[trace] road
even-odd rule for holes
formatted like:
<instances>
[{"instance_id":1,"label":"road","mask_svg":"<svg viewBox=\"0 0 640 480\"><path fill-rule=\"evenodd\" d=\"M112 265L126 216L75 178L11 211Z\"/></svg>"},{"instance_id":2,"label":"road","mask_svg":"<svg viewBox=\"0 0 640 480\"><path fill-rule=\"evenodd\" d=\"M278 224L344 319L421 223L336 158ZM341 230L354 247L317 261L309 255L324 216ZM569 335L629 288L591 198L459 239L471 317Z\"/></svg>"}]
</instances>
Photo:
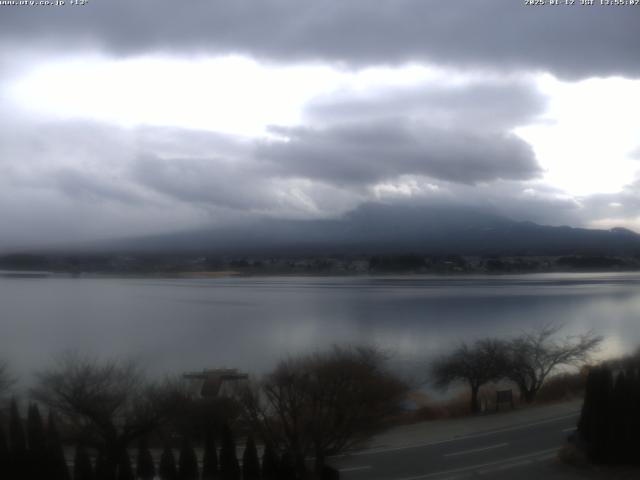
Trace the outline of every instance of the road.
<instances>
[{"instance_id":1,"label":"road","mask_svg":"<svg viewBox=\"0 0 640 480\"><path fill-rule=\"evenodd\" d=\"M513 479L524 480L528 478L569 478L553 469L558 449L574 429L578 418L578 409L572 412L556 415L527 422L507 425L502 420L498 428L463 435L456 438L438 439L419 442L419 435L413 435L411 444L380 446L333 459L331 463L341 470L341 478L347 480L432 480L472 478Z\"/></svg>"}]
</instances>

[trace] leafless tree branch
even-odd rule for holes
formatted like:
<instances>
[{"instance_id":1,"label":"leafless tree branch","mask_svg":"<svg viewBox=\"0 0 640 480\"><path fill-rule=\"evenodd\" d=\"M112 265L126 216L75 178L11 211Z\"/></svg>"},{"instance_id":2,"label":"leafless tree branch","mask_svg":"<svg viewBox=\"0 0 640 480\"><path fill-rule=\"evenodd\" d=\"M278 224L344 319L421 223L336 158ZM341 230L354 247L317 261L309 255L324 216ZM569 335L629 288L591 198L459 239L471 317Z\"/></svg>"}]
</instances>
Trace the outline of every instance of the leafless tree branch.
<instances>
[{"instance_id":1,"label":"leafless tree branch","mask_svg":"<svg viewBox=\"0 0 640 480\"><path fill-rule=\"evenodd\" d=\"M156 429L179 404L183 394L177 387L169 382L159 384L147 381L138 365L133 362L112 360L102 361L75 353L66 353L57 359L53 367L38 374L38 384L32 391L33 397L57 412L70 424L74 426L80 431L91 435L112 461L117 461L123 449L133 440Z\"/></svg>"},{"instance_id":2,"label":"leafless tree branch","mask_svg":"<svg viewBox=\"0 0 640 480\"><path fill-rule=\"evenodd\" d=\"M243 400L246 418L264 435L265 439L288 450L295 457L299 468L309 455L314 455L317 469L322 467L325 456L343 452L364 439L398 406L406 391L406 385L384 367L386 356L376 349L365 347L334 347L331 351L294 357L284 360L258 385L246 390Z\"/></svg>"},{"instance_id":3,"label":"leafless tree branch","mask_svg":"<svg viewBox=\"0 0 640 480\"><path fill-rule=\"evenodd\" d=\"M548 324L539 328L523 334L513 339L509 344L509 362L506 376L512 380L518 387L522 398L527 402L532 402L548 377L553 372L560 366L578 366L588 361L592 353L597 350L603 339L591 331L581 335L556 338L562 327L554 324Z\"/></svg>"},{"instance_id":4,"label":"leafless tree branch","mask_svg":"<svg viewBox=\"0 0 640 480\"><path fill-rule=\"evenodd\" d=\"M4 397L9 391L15 383L15 378L11 376L8 365L5 361L0 361L0 398Z\"/></svg>"}]
</instances>

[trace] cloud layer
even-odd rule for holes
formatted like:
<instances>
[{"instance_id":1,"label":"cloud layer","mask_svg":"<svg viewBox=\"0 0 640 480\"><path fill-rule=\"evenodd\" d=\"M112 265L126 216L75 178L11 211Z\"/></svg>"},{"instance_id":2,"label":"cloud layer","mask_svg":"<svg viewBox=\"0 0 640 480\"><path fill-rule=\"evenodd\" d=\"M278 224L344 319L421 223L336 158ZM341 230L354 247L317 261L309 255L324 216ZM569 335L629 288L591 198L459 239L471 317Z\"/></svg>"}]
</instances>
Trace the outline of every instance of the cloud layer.
<instances>
[{"instance_id":1,"label":"cloud layer","mask_svg":"<svg viewBox=\"0 0 640 480\"><path fill-rule=\"evenodd\" d=\"M234 53L283 62L300 61L340 62L347 65L398 64L410 61L435 63L470 68L544 70L571 78L608 75L637 76L640 72L636 52L640 32L637 28L640 12L639 8L566 5L525 6L523 2L510 0L483 0L471 2L427 2L419 0L384 0L372 5L369 0L302 2L295 0L269 0L256 3L250 0L194 0L178 7L172 0L90 0L89 5L41 8L4 8L0 19L0 37L5 45L37 42L42 45L72 49L97 48L120 55L137 54L153 51L223 54Z\"/></svg>"},{"instance_id":2,"label":"cloud layer","mask_svg":"<svg viewBox=\"0 0 640 480\"><path fill-rule=\"evenodd\" d=\"M539 223L637 227L640 182L632 176L619 192L571 195L548 182L542 147L521 132L534 130L548 141L559 114L550 107L556 85L564 78L564 97L582 79L600 76L598 103L605 118L585 108L585 114L616 129L616 122L625 121L624 140L630 142L635 133L628 126L636 117L627 112L606 110L608 85L624 85L625 92L638 89L634 83L609 78L640 79L638 55L640 8L571 6L532 7L512 0L445 2L411 0L302 2L294 0L249 1L195 0L180 5L168 0L91 0L86 6L42 7L0 7L0 115L9 120L0 131L0 222L11 227L0 234L0 247L144 234L271 218L311 218L340 216L369 201L424 205L471 205ZM639 157L640 135L634 146L619 159L596 158L600 166ZM142 111L127 123L120 114L130 102ZM46 83L70 65L87 76L64 76ZM580 117L583 106L576 102L565 108ZM42 83L29 83L34 71L44 71ZM127 74L151 68L152 74L128 79ZM596 160L566 158L568 166ZM578 131L571 141L592 142ZM565 141L567 157L575 150ZM209 61L219 69L206 70Z\"/></svg>"}]
</instances>

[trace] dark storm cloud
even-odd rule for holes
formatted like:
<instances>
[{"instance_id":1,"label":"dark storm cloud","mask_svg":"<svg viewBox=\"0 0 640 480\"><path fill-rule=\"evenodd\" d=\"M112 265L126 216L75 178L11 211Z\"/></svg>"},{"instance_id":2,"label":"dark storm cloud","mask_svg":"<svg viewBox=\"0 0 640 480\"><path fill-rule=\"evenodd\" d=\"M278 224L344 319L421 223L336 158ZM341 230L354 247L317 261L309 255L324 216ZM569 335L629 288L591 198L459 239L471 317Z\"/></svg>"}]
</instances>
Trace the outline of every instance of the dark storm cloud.
<instances>
[{"instance_id":1,"label":"dark storm cloud","mask_svg":"<svg viewBox=\"0 0 640 480\"><path fill-rule=\"evenodd\" d=\"M537 177L541 172L530 146L510 132L517 126L534 122L545 109L545 99L532 81L524 79L500 80L483 79L455 85L429 84L407 87L384 88L363 93L346 91L312 100L305 108L305 120L311 127L275 131L291 140L286 143L274 142L264 144L257 154L275 161L292 172L335 182L374 182L407 174L422 175L448 181L471 184L499 179L522 180Z\"/></svg>"},{"instance_id":2,"label":"dark storm cloud","mask_svg":"<svg viewBox=\"0 0 640 480\"><path fill-rule=\"evenodd\" d=\"M210 204L238 210L260 208L266 209L273 206L274 198L253 165L241 166L235 162L217 158L159 158L148 154L139 158L134 162L132 172L135 179L142 185L155 191L188 203Z\"/></svg>"},{"instance_id":3,"label":"dark storm cloud","mask_svg":"<svg viewBox=\"0 0 640 480\"><path fill-rule=\"evenodd\" d=\"M0 163L0 168L11 167L0 175L0 217L13 228L0 236L0 247L46 242L123 236L175 230L235 222L251 222L263 216L282 218L316 218L338 216L370 200L411 205L469 205L494 211L515 218L555 224L583 224L600 214L599 208L580 209L576 202L540 185L531 190L518 181L497 180L476 185L459 182L492 174L504 177L510 174L519 178L536 173L537 167L526 154L522 166L500 163L506 156L495 150L520 151L519 141L507 142L501 147L491 141L488 153L476 142L468 146L452 136L441 139L432 131L419 135L408 125L368 125L361 122L333 130L313 129L296 129L286 132L293 138L288 144L274 143L269 158L260 155L265 147L220 134L180 129L146 127L130 131L89 122L74 121L57 124L59 135L24 136L3 134L0 147L23 161ZM362 168L342 164L337 160L315 167L303 153L326 149L324 136L328 145L337 145L336 151L348 149L362 162ZM458 152L479 160L478 166L455 162L449 165L444 162L429 165L429 174L423 172L424 148ZM405 156L400 162L384 161L385 149ZM608 203L623 200L617 196L598 199L603 213ZM352 169L351 183L344 185L341 169ZM640 206L638 200L629 192L629 209ZM456 181L439 180L433 177L435 171ZM301 155L293 155L287 148L302 149ZM207 157L188 157L195 152L206 153ZM377 180L392 188L378 189Z\"/></svg>"},{"instance_id":4,"label":"dark storm cloud","mask_svg":"<svg viewBox=\"0 0 640 480\"><path fill-rule=\"evenodd\" d=\"M265 142L255 152L259 158L269 159L277 165L277 172L282 175L295 175L337 183L370 183L407 174L423 175L448 181L471 184L499 179L525 180L537 176L540 170L530 146L516 136L508 134L475 133L436 128L398 119L379 123L358 123L329 128L304 128L278 129L276 132L289 138L286 142L279 141Z\"/></svg>"},{"instance_id":5,"label":"dark storm cloud","mask_svg":"<svg viewBox=\"0 0 640 480\"><path fill-rule=\"evenodd\" d=\"M256 161L248 150L243 158L161 158L152 154L143 155L133 162L131 173L132 178L139 186L192 207L208 209L214 207L243 215L260 214L296 218L332 215L353 207L365 198L366 186L346 190L331 184L316 183L307 178L296 178L295 174L278 175L279 167L271 163Z\"/></svg>"},{"instance_id":6,"label":"dark storm cloud","mask_svg":"<svg viewBox=\"0 0 640 480\"><path fill-rule=\"evenodd\" d=\"M439 2L416 0L384 0L373 3L369 0L306 2L295 0L273 0L256 2L252 0L193 0L186 2L163 0L90 0L86 6L44 7L0 7L0 40L9 48L35 42L63 53L95 47L117 54L142 54L161 51L224 54L236 53L284 61L320 60L355 65L400 63L410 61L424 61L447 65L479 68L545 70L573 78L601 75L638 76L637 46L640 39L640 9L632 7L574 6L525 6L521 0L490 0Z\"/></svg>"},{"instance_id":7,"label":"dark storm cloud","mask_svg":"<svg viewBox=\"0 0 640 480\"><path fill-rule=\"evenodd\" d=\"M0 132L0 166L9 169L2 182L15 198L33 198L37 191L47 195L40 208L60 204L57 215L71 218L78 213L69 203L81 204L86 211L110 210L111 236L126 234L132 222L164 215L164 220L153 220L153 229L163 222L168 230L185 218L201 222L200 212L220 218L266 214L291 218L324 217L340 214L372 198L372 190L378 182L394 181L403 176L424 177L428 182L445 181L443 200L452 201L446 192L453 192L460 203L474 197L471 186L466 189L453 186L506 179L520 180L533 178L541 172L528 145L508 132L512 125L534 119L544 104L526 81L499 81L481 81L457 87L430 86L380 90L354 101L350 92L318 100L307 108L304 123L298 127L274 127L274 133L290 137L288 143L281 140L249 140L231 135L180 128L147 126L128 129L94 121L28 119ZM117 215L126 213L132 218L118 227Z\"/></svg>"},{"instance_id":8,"label":"dark storm cloud","mask_svg":"<svg viewBox=\"0 0 640 480\"><path fill-rule=\"evenodd\" d=\"M139 204L143 202L143 198L139 195L125 187L121 187L118 182L108 178L106 179L99 174L93 174L70 168L62 168L48 175L48 182L62 193L79 201L91 202L114 201L126 205Z\"/></svg>"},{"instance_id":9,"label":"dark storm cloud","mask_svg":"<svg viewBox=\"0 0 640 480\"><path fill-rule=\"evenodd\" d=\"M501 79L468 82L455 86L430 85L389 88L371 92L363 96L347 91L317 99L307 106L303 127L271 127L271 133L288 140L256 140L252 142L220 134L168 128L147 128L139 130L147 156L138 158L133 169L136 182L155 191L182 201L216 205L234 209L268 209L281 207L282 192L298 179L319 183L325 187L305 185L304 190L314 205L327 205L325 195L336 196L336 190L351 189L356 197L380 181L391 181L404 175L424 176L432 179L464 184L493 181L498 179L525 180L537 177L541 172L530 146L509 131L516 125L533 121L544 109L544 99L530 81Z\"/></svg>"}]
</instances>

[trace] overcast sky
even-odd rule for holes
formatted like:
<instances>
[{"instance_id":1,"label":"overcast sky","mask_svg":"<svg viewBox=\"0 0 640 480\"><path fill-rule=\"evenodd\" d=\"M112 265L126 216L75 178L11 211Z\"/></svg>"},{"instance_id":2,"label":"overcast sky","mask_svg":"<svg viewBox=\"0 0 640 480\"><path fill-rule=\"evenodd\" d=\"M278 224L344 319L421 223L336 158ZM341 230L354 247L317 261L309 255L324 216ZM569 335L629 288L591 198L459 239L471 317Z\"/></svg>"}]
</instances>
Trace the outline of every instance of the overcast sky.
<instances>
[{"instance_id":1,"label":"overcast sky","mask_svg":"<svg viewBox=\"0 0 640 480\"><path fill-rule=\"evenodd\" d=\"M640 230L640 6L569 5L526 6L524 0L250 0L89 0L82 6L67 0L65 6L0 5L0 209L0 247L145 234L246 221L265 216L284 218L324 218L338 216L366 202L485 206L516 219L598 227L624 226Z\"/></svg>"}]
</instances>

